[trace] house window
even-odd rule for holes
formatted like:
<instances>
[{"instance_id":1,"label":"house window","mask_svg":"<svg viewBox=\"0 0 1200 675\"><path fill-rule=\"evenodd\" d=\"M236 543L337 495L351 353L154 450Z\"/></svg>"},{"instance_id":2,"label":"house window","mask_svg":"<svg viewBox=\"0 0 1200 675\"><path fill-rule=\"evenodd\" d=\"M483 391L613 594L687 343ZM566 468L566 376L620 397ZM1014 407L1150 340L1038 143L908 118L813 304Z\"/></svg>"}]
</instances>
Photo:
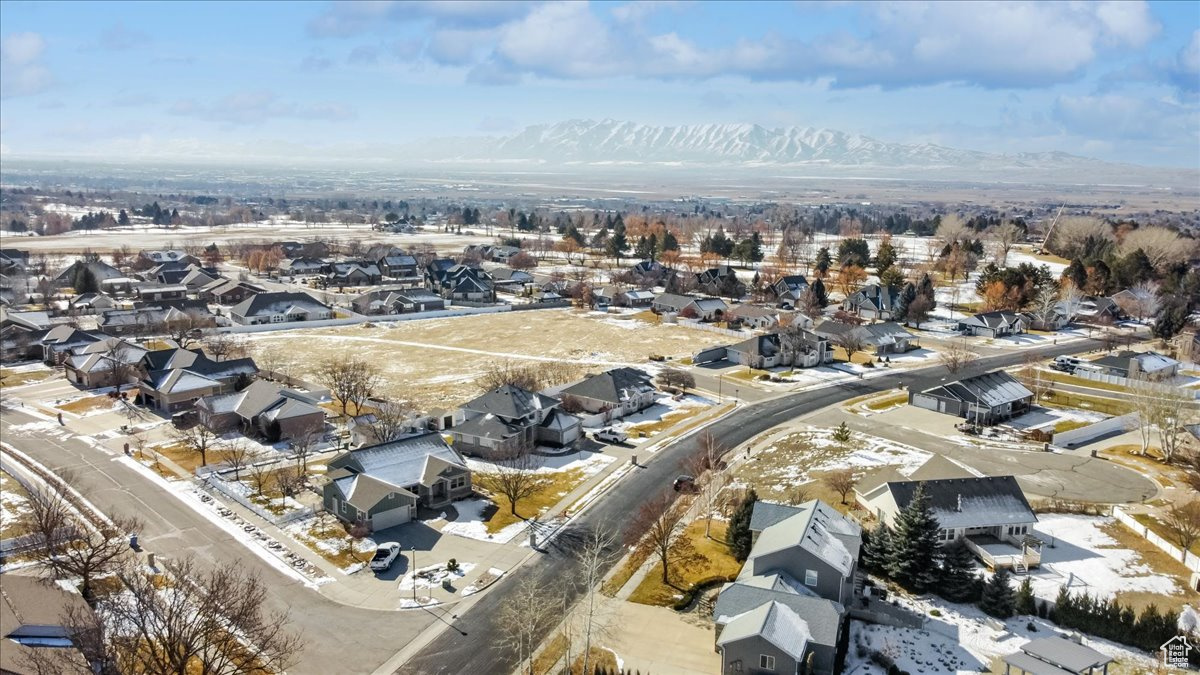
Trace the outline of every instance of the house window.
<instances>
[{"instance_id":1,"label":"house window","mask_svg":"<svg viewBox=\"0 0 1200 675\"><path fill-rule=\"evenodd\" d=\"M466 476L457 476L452 478L450 482L450 489L458 489L464 487L466 484Z\"/></svg>"},{"instance_id":2,"label":"house window","mask_svg":"<svg viewBox=\"0 0 1200 675\"><path fill-rule=\"evenodd\" d=\"M818 572L815 570L806 570L804 583L808 586L816 586L818 583Z\"/></svg>"},{"instance_id":3,"label":"house window","mask_svg":"<svg viewBox=\"0 0 1200 675\"><path fill-rule=\"evenodd\" d=\"M775 659L773 655L760 655L759 668L761 669L773 671L775 668Z\"/></svg>"}]
</instances>

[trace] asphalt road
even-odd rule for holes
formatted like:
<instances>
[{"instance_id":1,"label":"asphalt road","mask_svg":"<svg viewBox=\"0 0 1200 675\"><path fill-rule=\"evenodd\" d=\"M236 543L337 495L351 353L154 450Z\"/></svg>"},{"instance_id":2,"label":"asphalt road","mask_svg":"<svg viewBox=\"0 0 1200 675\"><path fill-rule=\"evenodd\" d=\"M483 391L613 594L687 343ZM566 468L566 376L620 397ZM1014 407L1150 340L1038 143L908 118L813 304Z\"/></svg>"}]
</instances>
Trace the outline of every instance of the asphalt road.
<instances>
[{"instance_id":1,"label":"asphalt road","mask_svg":"<svg viewBox=\"0 0 1200 675\"><path fill-rule=\"evenodd\" d=\"M504 628L496 619L514 587L523 577L534 576L545 587L574 576L569 544L550 545L542 556L514 572L508 580L491 591L455 624L466 636L447 630L433 640L396 672L407 674L509 673L516 667L516 655L503 645ZM816 390L777 398L745 407L706 428L728 448L733 448L782 423L861 395L892 389L901 383L910 388L925 389L945 379L958 379L1020 364L1032 353L1047 358L1086 351L1098 347L1099 341L1085 340L1034 350L1024 350L980 358L951 378L943 366L898 372L875 378L836 384ZM645 468L639 469L618 483L605 498L582 513L572 526L578 529L600 526L621 528L643 503L670 489L673 478L678 474L681 461L696 450L695 435L660 450Z\"/></svg>"}]
</instances>

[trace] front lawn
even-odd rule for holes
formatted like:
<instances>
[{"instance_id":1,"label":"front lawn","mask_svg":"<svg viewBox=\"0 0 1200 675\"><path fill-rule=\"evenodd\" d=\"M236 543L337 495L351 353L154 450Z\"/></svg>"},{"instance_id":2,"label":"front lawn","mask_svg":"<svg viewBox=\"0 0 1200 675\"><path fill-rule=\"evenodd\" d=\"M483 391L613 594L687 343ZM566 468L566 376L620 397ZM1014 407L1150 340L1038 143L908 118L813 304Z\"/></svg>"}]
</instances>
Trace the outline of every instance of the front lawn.
<instances>
[{"instance_id":1,"label":"front lawn","mask_svg":"<svg viewBox=\"0 0 1200 675\"><path fill-rule=\"evenodd\" d=\"M669 606L675 603L685 590L689 589L698 582L712 580L718 577L734 578L743 566L733 557L725 543L726 522L713 520L711 530L711 538L705 536L705 521L701 519L688 525L674 548L682 558L672 563L670 584L663 582L660 566L656 562L642 582L630 597L630 601L650 605Z\"/></svg>"},{"instance_id":2,"label":"front lawn","mask_svg":"<svg viewBox=\"0 0 1200 675\"><path fill-rule=\"evenodd\" d=\"M147 448L146 454L156 453L160 456L173 462L188 473L188 477L194 474L197 469L201 467L201 454L180 443L168 443L168 444ZM211 448L206 452L207 465L214 465L219 464L226 460L226 451Z\"/></svg>"},{"instance_id":3,"label":"front lawn","mask_svg":"<svg viewBox=\"0 0 1200 675\"><path fill-rule=\"evenodd\" d=\"M870 401L864 405L868 409L877 412L885 410L902 405L907 404L908 400L908 393L902 391L895 394Z\"/></svg>"},{"instance_id":4,"label":"front lawn","mask_svg":"<svg viewBox=\"0 0 1200 675\"><path fill-rule=\"evenodd\" d=\"M516 514L512 513L511 502L503 495L498 493L490 495L497 509L485 523L488 533L496 534L508 526L537 516L557 504L562 498L581 484L587 477L582 469L544 473L547 482L534 494L518 501ZM486 487L486 480L481 476L476 476L476 483L481 487Z\"/></svg>"},{"instance_id":5,"label":"front lawn","mask_svg":"<svg viewBox=\"0 0 1200 675\"><path fill-rule=\"evenodd\" d=\"M29 519L30 506L28 500L29 495L22 485L7 473L0 472L0 539L20 536L29 533L31 526Z\"/></svg>"},{"instance_id":6,"label":"front lawn","mask_svg":"<svg viewBox=\"0 0 1200 675\"><path fill-rule=\"evenodd\" d=\"M98 411L106 411L111 410L116 402L116 399L105 396L89 396L70 401L56 406L60 410L80 415L84 415L91 412Z\"/></svg>"},{"instance_id":7,"label":"front lawn","mask_svg":"<svg viewBox=\"0 0 1200 675\"><path fill-rule=\"evenodd\" d=\"M345 570L359 566L369 561L377 544L370 537L364 537L356 542L346 531L340 520L329 514L322 514L313 518L304 519L285 526L286 531L294 538L340 569Z\"/></svg>"},{"instance_id":8,"label":"front lawn","mask_svg":"<svg viewBox=\"0 0 1200 675\"><path fill-rule=\"evenodd\" d=\"M16 370L5 368L0 368L0 386L7 387L12 387L44 381L52 375L54 371L45 368Z\"/></svg>"}]
</instances>

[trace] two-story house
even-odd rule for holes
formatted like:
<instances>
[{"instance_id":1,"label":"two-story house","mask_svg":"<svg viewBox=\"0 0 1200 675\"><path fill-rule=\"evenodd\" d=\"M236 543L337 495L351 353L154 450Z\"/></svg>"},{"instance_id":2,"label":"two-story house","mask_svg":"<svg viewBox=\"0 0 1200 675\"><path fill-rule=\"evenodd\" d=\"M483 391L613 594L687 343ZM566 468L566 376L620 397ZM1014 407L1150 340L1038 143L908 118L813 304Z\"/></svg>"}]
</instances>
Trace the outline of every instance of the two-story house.
<instances>
[{"instance_id":1,"label":"two-story house","mask_svg":"<svg viewBox=\"0 0 1200 675\"><path fill-rule=\"evenodd\" d=\"M869 284L849 295L842 303L842 309L865 319L889 321L893 319L900 304L901 289L893 286L882 286L878 284Z\"/></svg>"},{"instance_id":2,"label":"two-story house","mask_svg":"<svg viewBox=\"0 0 1200 675\"><path fill-rule=\"evenodd\" d=\"M504 385L462 405L458 416L461 420L451 430L455 445L463 453L492 458L504 458L531 449L540 444L552 446L570 446L582 436L581 419L560 410L560 400L511 385Z\"/></svg>"}]
</instances>

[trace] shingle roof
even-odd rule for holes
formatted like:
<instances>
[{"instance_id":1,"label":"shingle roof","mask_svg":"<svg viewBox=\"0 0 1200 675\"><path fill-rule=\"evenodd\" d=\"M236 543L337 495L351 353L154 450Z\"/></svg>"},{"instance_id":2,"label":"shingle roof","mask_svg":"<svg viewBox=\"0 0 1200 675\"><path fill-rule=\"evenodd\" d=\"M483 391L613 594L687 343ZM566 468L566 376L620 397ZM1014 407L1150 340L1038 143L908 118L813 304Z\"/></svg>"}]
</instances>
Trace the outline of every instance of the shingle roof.
<instances>
[{"instance_id":1,"label":"shingle roof","mask_svg":"<svg viewBox=\"0 0 1200 675\"><path fill-rule=\"evenodd\" d=\"M803 506L796 506L781 504L759 500L754 503L749 528L753 532L760 532L771 526L805 510Z\"/></svg>"},{"instance_id":2,"label":"shingle roof","mask_svg":"<svg viewBox=\"0 0 1200 675\"><path fill-rule=\"evenodd\" d=\"M853 522L818 500L813 500L800 505L803 510L764 529L759 536L750 554L751 558L795 547L800 547L824 561L845 576L850 574L861 543L861 529Z\"/></svg>"},{"instance_id":3,"label":"shingle roof","mask_svg":"<svg viewBox=\"0 0 1200 675\"><path fill-rule=\"evenodd\" d=\"M789 607L807 622L814 643L833 646L837 643L840 622L845 610L843 606L834 601L822 598L785 573L775 573L767 575L747 578L726 585L717 597L713 612L714 620L718 623L726 623L738 616L770 602L779 602Z\"/></svg>"},{"instance_id":4,"label":"shingle roof","mask_svg":"<svg viewBox=\"0 0 1200 675\"><path fill-rule=\"evenodd\" d=\"M591 376L562 390L561 394L588 398L603 401L617 405L630 398L634 394L654 391L650 375L643 371L627 367L621 367Z\"/></svg>"},{"instance_id":5,"label":"shingle roof","mask_svg":"<svg viewBox=\"0 0 1200 675\"><path fill-rule=\"evenodd\" d=\"M539 410L556 407L560 402L544 395L526 390L513 385L503 385L476 398L462 406L464 410L468 410L482 414L491 414L508 419L513 419L523 417Z\"/></svg>"},{"instance_id":6,"label":"shingle roof","mask_svg":"<svg viewBox=\"0 0 1200 675\"><path fill-rule=\"evenodd\" d=\"M887 486L898 508L903 509L911 502L918 485L923 484L933 510L942 528L958 528L1028 523L1038 521L1015 478L1010 475L932 480L888 482Z\"/></svg>"},{"instance_id":7,"label":"shingle roof","mask_svg":"<svg viewBox=\"0 0 1200 675\"><path fill-rule=\"evenodd\" d=\"M294 308L301 308L305 311L329 311L328 307L307 294L302 292L267 292L257 294L247 298L231 308L230 313L240 316L248 317L271 313L281 313L285 310L289 311Z\"/></svg>"},{"instance_id":8,"label":"shingle roof","mask_svg":"<svg viewBox=\"0 0 1200 675\"><path fill-rule=\"evenodd\" d=\"M407 492L407 486L418 484L428 485L445 469L451 467L467 468L466 461L435 432L429 432L382 444L356 449L332 459L331 464L336 463L359 473L351 477L337 479L335 483L351 503L362 509L368 509L388 494L399 491Z\"/></svg>"},{"instance_id":9,"label":"shingle roof","mask_svg":"<svg viewBox=\"0 0 1200 675\"><path fill-rule=\"evenodd\" d=\"M989 408L1034 397L1033 393L1006 371L995 371L937 386L922 393L937 396L946 396L963 402L985 406Z\"/></svg>"},{"instance_id":10,"label":"shingle roof","mask_svg":"<svg viewBox=\"0 0 1200 675\"><path fill-rule=\"evenodd\" d=\"M813 637L806 622L791 608L777 601L771 601L731 619L726 625L717 641L720 646L752 637L761 637L785 653L798 662L803 660L808 643Z\"/></svg>"}]
</instances>

